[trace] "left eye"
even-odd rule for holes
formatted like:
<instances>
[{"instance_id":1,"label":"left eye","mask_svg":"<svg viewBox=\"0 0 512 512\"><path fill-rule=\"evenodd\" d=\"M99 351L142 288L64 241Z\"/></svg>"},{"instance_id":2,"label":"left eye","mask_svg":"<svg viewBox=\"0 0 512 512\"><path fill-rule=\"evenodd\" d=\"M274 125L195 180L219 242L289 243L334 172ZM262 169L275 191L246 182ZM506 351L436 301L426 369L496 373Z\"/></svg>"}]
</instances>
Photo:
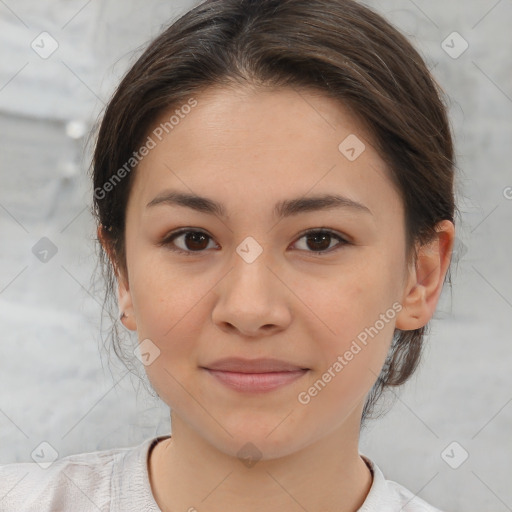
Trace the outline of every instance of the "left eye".
<instances>
[{"instance_id":1,"label":"left eye","mask_svg":"<svg viewBox=\"0 0 512 512\"><path fill-rule=\"evenodd\" d=\"M319 251L310 251L313 252L318 252L318 255L322 255L328 253L326 252L331 252L332 247L331 243L334 239L338 240L338 243L334 245L335 248L339 248L349 243L349 242L334 232L327 230L321 230L317 231L310 231L297 240L299 241L306 238L306 246L311 247L311 241L314 248L319 249Z\"/></svg>"},{"instance_id":2,"label":"left eye","mask_svg":"<svg viewBox=\"0 0 512 512\"><path fill-rule=\"evenodd\" d=\"M207 243L208 239L212 240L210 236L202 231L192 230L188 229L179 231L171 234L158 245L162 246L166 246L172 251L189 255L204 252L208 245ZM317 250L303 250L321 255L332 252L332 242L334 238L339 242L333 246L338 248L350 243L332 230L312 230L302 235L294 244L298 244L302 239L305 239L305 246ZM174 242L181 239L182 247Z\"/></svg>"}]
</instances>

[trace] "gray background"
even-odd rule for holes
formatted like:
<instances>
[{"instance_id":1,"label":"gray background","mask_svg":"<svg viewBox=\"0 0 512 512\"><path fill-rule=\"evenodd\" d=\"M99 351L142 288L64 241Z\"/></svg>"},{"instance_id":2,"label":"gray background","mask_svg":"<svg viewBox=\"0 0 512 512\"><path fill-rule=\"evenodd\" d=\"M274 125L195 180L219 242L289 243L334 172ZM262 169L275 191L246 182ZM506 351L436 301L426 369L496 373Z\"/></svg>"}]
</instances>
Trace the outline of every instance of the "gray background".
<instances>
[{"instance_id":1,"label":"gray background","mask_svg":"<svg viewBox=\"0 0 512 512\"><path fill-rule=\"evenodd\" d=\"M133 52L196 2L128 1L0 1L0 235L0 321L2 328L0 348L0 463L31 460L31 452L45 440L63 455L133 445L153 435L169 433L169 408L140 386L145 374L131 375L102 345L100 330L102 294L92 282L96 262L95 231L88 209L93 194L86 173L90 157L83 134L90 129L123 73L138 54ZM510 164L512 153L512 1L389 0L368 3L407 34L425 58L448 97L458 156L457 195L462 217L458 223L458 265L453 267L453 291L446 287L433 321L423 362L417 374L396 395L393 410L362 432L361 451L374 459L386 475L443 510L471 512L512 510L512 385L512 269L510 263L512 243L512 174ZM44 30L58 42L57 50L44 60L30 46ZM441 44L455 30L470 46L458 59L447 54ZM44 236L51 240L58 252L45 263L32 250ZM452 52L461 49L461 40L451 38Z\"/></svg>"}]
</instances>

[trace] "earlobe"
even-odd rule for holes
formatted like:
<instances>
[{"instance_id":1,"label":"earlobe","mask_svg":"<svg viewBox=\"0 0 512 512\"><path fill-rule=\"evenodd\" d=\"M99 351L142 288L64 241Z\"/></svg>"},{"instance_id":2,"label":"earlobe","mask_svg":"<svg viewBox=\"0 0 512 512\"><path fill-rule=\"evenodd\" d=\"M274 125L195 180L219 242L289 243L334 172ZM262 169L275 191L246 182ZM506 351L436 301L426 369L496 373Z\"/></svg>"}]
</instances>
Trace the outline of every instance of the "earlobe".
<instances>
[{"instance_id":1,"label":"earlobe","mask_svg":"<svg viewBox=\"0 0 512 512\"><path fill-rule=\"evenodd\" d=\"M121 275L118 279L118 297L119 311L124 313L124 317L120 319L124 326L128 328L129 330L136 331L137 327L134 313L132 300L131 293L127 284L124 278Z\"/></svg>"},{"instance_id":2,"label":"earlobe","mask_svg":"<svg viewBox=\"0 0 512 512\"><path fill-rule=\"evenodd\" d=\"M103 248L108 256L116 277L118 284L118 303L120 313L124 313L124 316L120 320L128 329L134 331L137 329L136 325L135 316L133 312L133 306L131 298L131 294L128 283L128 279L118 268L117 263L112 251L111 246L108 241L108 236L105 232L103 227L100 223L97 230L97 234Z\"/></svg>"},{"instance_id":3,"label":"earlobe","mask_svg":"<svg viewBox=\"0 0 512 512\"><path fill-rule=\"evenodd\" d=\"M418 329L427 324L434 314L443 286L445 277L449 266L455 233L454 225L451 221L445 220L436 225L437 236L435 240L418 248L416 264L410 271L409 279L405 288L402 303L403 308L397 316L396 328L403 330L411 330Z\"/></svg>"}]
</instances>

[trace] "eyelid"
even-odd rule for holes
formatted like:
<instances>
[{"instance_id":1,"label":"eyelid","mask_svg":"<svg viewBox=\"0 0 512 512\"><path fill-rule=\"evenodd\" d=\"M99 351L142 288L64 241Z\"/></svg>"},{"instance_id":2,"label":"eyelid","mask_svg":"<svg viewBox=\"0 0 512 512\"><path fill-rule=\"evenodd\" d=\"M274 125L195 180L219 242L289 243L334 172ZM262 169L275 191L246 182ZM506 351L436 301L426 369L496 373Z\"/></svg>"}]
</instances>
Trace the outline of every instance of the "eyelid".
<instances>
[{"instance_id":1,"label":"eyelid","mask_svg":"<svg viewBox=\"0 0 512 512\"><path fill-rule=\"evenodd\" d=\"M199 255L204 253L207 251L185 251L179 248L172 248L170 247L174 240L176 238L184 234L192 232L195 233L200 233L213 240L213 237L203 230L198 228L186 227L184 228L180 228L167 234L157 245L160 247L166 247L173 252L186 255Z\"/></svg>"},{"instance_id":2,"label":"eyelid","mask_svg":"<svg viewBox=\"0 0 512 512\"><path fill-rule=\"evenodd\" d=\"M309 228L298 234L295 240L291 245L295 245L302 238L309 234L326 234L334 238L338 239L338 244L329 249L321 251L301 251L313 256L317 256L321 257L330 254L347 245L352 245L350 237L328 227L317 227L315 228ZM203 234L211 240L215 239L205 231L199 228L186 227L184 228L180 228L167 234L162 241L158 242L157 246L167 246L173 252L186 255L199 255L204 254L207 250L197 251L186 251L179 248L171 248L169 247L176 238L184 234L191 233L191 232Z\"/></svg>"},{"instance_id":3,"label":"eyelid","mask_svg":"<svg viewBox=\"0 0 512 512\"><path fill-rule=\"evenodd\" d=\"M325 227L316 227L314 228L309 228L300 233L292 244L295 245L298 241L304 237L309 234L325 234L329 235L333 238L338 239L338 244L337 244L329 249L321 251L300 251L315 257L325 257L335 252L345 246L349 245L353 245L349 237L331 228Z\"/></svg>"},{"instance_id":4,"label":"eyelid","mask_svg":"<svg viewBox=\"0 0 512 512\"><path fill-rule=\"evenodd\" d=\"M297 235L296 241L308 234L313 233L324 233L332 235L337 237L347 243L353 243L351 237L347 234L338 231L332 228L322 226L318 227L310 228L304 230Z\"/></svg>"}]
</instances>

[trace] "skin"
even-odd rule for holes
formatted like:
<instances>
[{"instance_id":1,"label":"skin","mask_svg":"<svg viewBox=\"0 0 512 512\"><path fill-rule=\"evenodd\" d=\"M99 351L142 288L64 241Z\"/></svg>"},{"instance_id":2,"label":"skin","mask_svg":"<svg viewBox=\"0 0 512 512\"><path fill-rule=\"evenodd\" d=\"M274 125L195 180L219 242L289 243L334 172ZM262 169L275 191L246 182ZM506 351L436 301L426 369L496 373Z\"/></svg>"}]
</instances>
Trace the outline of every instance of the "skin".
<instances>
[{"instance_id":1,"label":"skin","mask_svg":"<svg viewBox=\"0 0 512 512\"><path fill-rule=\"evenodd\" d=\"M438 239L419 249L416 266L405 258L405 217L401 199L361 122L337 102L313 91L286 89L267 90L215 88L196 96L198 105L140 162L126 210L126 272L118 272L118 297L126 328L137 331L139 342L148 338L160 349L160 355L145 369L154 388L171 409L172 437L158 444L149 459L150 481L155 498L162 511L192 510L209 511L355 511L363 504L373 479L358 450L361 415L365 399L382 368L395 328L407 330L423 327L434 314L449 263L455 226L447 220L438 225ZM226 356L279 358L310 369L303 377L275 391L251 395L228 389L199 367ZM403 308L307 405L297 401L299 393L308 390L366 328L374 324L396 302ZM346 209L335 209L303 213L277 221L272 216L273 205L280 200L313 195L334 192L367 205L372 214ZM169 204L146 208L147 203L165 189L195 193L222 202L229 216L224 218ZM210 237L201 244L187 242L184 236L174 240L174 247L191 252L199 245L202 251L188 256L158 245L171 232L184 227L202 231ZM355 161L349 161L338 149L339 143L354 133L367 147ZM327 227L351 242L342 246L334 236L324 244L308 243L303 231ZM264 250L251 264L242 259L235 249L250 235ZM243 464L236 454L249 441L262 455L252 467ZM108 245L101 229L97 232L107 252ZM172 112L164 112L160 120L168 120Z\"/></svg>"}]
</instances>

